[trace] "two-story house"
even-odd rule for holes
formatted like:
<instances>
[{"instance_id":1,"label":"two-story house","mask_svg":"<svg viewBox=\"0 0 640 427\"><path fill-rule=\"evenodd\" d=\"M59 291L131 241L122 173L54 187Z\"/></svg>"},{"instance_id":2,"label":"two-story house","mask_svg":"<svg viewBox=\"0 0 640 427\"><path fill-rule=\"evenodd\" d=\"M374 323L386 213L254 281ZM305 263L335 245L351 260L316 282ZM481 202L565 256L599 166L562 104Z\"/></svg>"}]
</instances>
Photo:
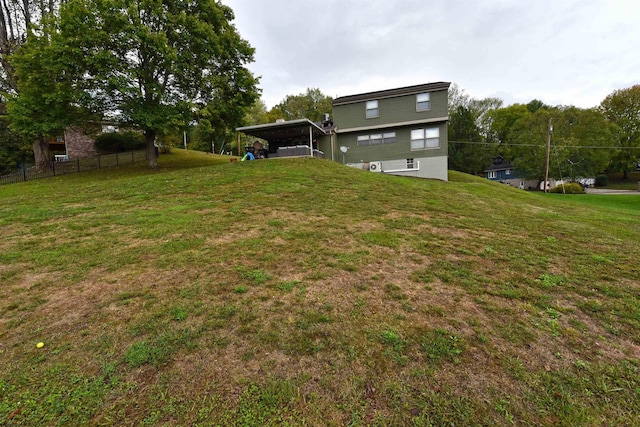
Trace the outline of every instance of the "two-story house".
<instances>
[{"instance_id":1,"label":"two-story house","mask_svg":"<svg viewBox=\"0 0 640 427\"><path fill-rule=\"evenodd\" d=\"M448 120L448 82L437 82L347 96L336 98L333 102L333 120L327 116L322 123L314 123L306 119L281 121L275 123L237 128L239 132L268 141L269 157L288 157L301 155L323 157L355 167L374 172L447 180L448 154L447 124ZM244 145L250 145L251 141L247 140Z\"/></svg>"},{"instance_id":2,"label":"two-story house","mask_svg":"<svg viewBox=\"0 0 640 427\"><path fill-rule=\"evenodd\" d=\"M377 172L447 180L448 154L447 126L448 118L448 82L438 82L348 96L338 98L333 101L333 112L337 145L344 155L344 160L347 164Z\"/></svg>"}]
</instances>

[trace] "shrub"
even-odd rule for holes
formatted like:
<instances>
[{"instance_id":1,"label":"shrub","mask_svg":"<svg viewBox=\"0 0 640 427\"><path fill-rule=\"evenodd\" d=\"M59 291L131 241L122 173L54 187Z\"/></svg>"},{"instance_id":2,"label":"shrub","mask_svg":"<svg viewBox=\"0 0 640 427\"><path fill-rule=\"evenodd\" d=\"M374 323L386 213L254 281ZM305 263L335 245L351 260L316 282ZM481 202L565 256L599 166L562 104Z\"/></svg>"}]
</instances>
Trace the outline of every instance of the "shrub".
<instances>
[{"instance_id":1,"label":"shrub","mask_svg":"<svg viewBox=\"0 0 640 427\"><path fill-rule=\"evenodd\" d=\"M94 144L96 149L100 152L107 153L115 153L142 149L147 145L144 137L142 134L134 132L124 132L122 133L104 133L99 135L96 139Z\"/></svg>"},{"instance_id":2,"label":"shrub","mask_svg":"<svg viewBox=\"0 0 640 427\"><path fill-rule=\"evenodd\" d=\"M595 186L598 187L603 187L608 185L608 176L604 174L600 174L602 175L597 175L595 179Z\"/></svg>"},{"instance_id":3,"label":"shrub","mask_svg":"<svg viewBox=\"0 0 640 427\"><path fill-rule=\"evenodd\" d=\"M551 193L555 193L576 194L584 194L585 192L583 187L578 183L567 183L569 184L559 185L555 187L550 190ZM564 186L564 191L563 189Z\"/></svg>"}]
</instances>

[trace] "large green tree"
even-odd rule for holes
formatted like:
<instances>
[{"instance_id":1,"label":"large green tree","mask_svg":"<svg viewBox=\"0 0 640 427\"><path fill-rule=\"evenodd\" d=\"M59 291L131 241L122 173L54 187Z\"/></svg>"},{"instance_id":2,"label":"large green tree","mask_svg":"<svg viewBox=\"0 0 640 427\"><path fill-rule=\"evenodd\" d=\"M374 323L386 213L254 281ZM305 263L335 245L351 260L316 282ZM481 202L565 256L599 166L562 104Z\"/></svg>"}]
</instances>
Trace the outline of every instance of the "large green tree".
<instances>
[{"instance_id":1,"label":"large green tree","mask_svg":"<svg viewBox=\"0 0 640 427\"><path fill-rule=\"evenodd\" d=\"M51 20L47 20L39 29L37 33L32 33L22 47L12 55L11 61L17 85L17 93L11 96L7 106L11 120L10 125L12 129L33 142L34 157L40 169L47 169L50 163L49 148L49 140L57 135L61 135L66 127L86 117L85 112L78 104L79 98L74 83L74 76L78 76L81 72L76 63L68 60L64 50L64 41L60 39L60 35L55 29Z\"/></svg>"},{"instance_id":2,"label":"large green tree","mask_svg":"<svg viewBox=\"0 0 640 427\"><path fill-rule=\"evenodd\" d=\"M600 106L601 110L609 121L617 126L616 133L618 144L620 148L616 149L612 164L613 169L624 173L624 179L628 179L628 171L632 169L635 163L640 157L640 85L635 85L629 88L614 91L603 100Z\"/></svg>"},{"instance_id":3,"label":"large green tree","mask_svg":"<svg viewBox=\"0 0 640 427\"><path fill-rule=\"evenodd\" d=\"M323 114L328 113L330 114L332 110L332 98L323 94L318 88L308 88L305 93L294 95L289 95L267 113L267 120L274 121L278 119L291 120L307 118L312 121L318 122L322 120Z\"/></svg>"},{"instance_id":4,"label":"large green tree","mask_svg":"<svg viewBox=\"0 0 640 427\"><path fill-rule=\"evenodd\" d=\"M482 172L491 161L491 154L489 149L484 143L476 122L476 118L471 110L466 106L461 105L449 113L448 133L449 143L448 148L449 168L455 170L476 175Z\"/></svg>"},{"instance_id":5,"label":"large green tree","mask_svg":"<svg viewBox=\"0 0 640 427\"><path fill-rule=\"evenodd\" d=\"M36 36L40 37L44 35L45 29L42 24L56 14L60 5L65 0L1 0L0 5L0 96L3 102L15 98L26 85L19 82L19 72L16 68L14 55L21 50L24 43ZM48 137L40 135L33 137L34 132L28 132L31 138L33 151L36 162L42 167L48 164L50 158L49 154ZM0 143L1 149L9 154L16 149L11 143L12 139L1 139ZM15 155L22 157L24 154L22 149L15 151Z\"/></svg>"},{"instance_id":6,"label":"large green tree","mask_svg":"<svg viewBox=\"0 0 640 427\"><path fill-rule=\"evenodd\" d=\"M16 166L23 163L31 157L31 148L20 135L12 131L9 127L9 119L5 112L5 106L0 103L0 174L15 170Z\"/></svg>"},{"instance_id":7,"label":"large green tree","mask_svg":"<svg viewBox=\"0 0 640 427\"><path fill-rule=\"evenodd\" d=\"M496 154L496 142L490 139L491 117L490 113L501 106L503 101L498 98L489 98L477 99L473 98L457 85L453 83L448 94L448 107L449 115L448 132L449 142L448 146L449 166L452 169L476 175L481 174L483 170L491 164L492 157Z\"/></svg>"},{"instance_id":8,"label":"large green tree","mask_svg":"<svg viewBox=\"0 0 640 427\"><path fill-rule=\"evenodd\" d=\"M555 107L537 108L534 113L524 114L514 121L508 133L508 142L514 166L531 179L543 180L546 166L546 146L549 135L549 124L552 124L551 145L549 168L549 176L557 178L594 176L607 168L610 159L609 152L615 140L610 126L601 112L593 109L582 109L571 107Z\"/></svg>"},{"instance_id":9,"label":"large green tree","mask_svg":"<svg viewBox=\"0 0 640 427\"><path fill-rule=\"evenodd\" d=\"M233 125L232 121L243 116L241 109L252 104L258 96L257 80L244 65L253 60L254 49L241 38L232 22L234 18L233 11L215 0L184 1L178 0L69 0L60 8L60 18L57 23L60 37L52 40L59 43L60 62L69 66L73 65L71 70L75 102L92 111L99 111L121 122L139 127L145 136L150 167L158 166L153 150L156 136L171 129L183 128L203 111L207 111L207 119L213 128Z\"/></svg>"}]
</instances>

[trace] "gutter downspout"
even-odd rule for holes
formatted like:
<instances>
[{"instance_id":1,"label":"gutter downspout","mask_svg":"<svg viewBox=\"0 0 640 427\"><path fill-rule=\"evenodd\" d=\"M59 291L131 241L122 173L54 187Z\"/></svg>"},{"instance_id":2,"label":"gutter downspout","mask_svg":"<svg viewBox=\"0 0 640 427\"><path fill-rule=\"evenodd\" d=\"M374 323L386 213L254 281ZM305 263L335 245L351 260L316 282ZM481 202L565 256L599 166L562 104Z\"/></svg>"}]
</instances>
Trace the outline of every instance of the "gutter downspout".
<instances>
[{"instance_id":1,"label":"gutter downspout","mask_svg":"<svg viewBox=\"0 0 640 427\"><path fill-rule=\"evenodd\" d=\"M309 126L309 136L310 150L310 154L312 158L313 156L313 131L312 126Z\"/></svg>"},{"instance_id":2,"label":"gutter downspout","mask_svg":"<svg viewBox=\"0 0 640 427\"><path fill-rule=\"evenodd\" d=\"M334 132L330 130L330 135L331 153L331 160L334 161L335 161L334 154L334 145L335 143L334 138L335 134Z\"/></svg>"}]
</instances>

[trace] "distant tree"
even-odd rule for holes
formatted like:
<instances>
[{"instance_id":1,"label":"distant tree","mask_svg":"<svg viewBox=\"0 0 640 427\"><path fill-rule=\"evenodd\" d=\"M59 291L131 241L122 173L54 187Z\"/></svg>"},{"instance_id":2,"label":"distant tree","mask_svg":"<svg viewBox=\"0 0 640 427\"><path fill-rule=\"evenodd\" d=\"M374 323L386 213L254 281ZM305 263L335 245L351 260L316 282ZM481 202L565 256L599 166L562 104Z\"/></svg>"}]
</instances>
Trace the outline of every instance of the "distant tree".
<instances>
[{"instance_id":1,"label":"distant tree","mask_svg":"<svg viewBox=\"0 0 640 427\"><path fill-rule=\"evenodd\" d=\"M298 95L289 95L270 110L267 116L270 121L274 121L279 118L287 120L291 120L307 118L312 121L318 122L322 120L322 115L326 113L331 113L332 109L332 98L323 94L319 89L315 88L314 89L308 88L306 92Z\"/></svg>"},{"instance_id":2,"label":"distant tree","mask_svg":"<svg viewBox=\"0 0 640 427\"><path fill-rule=\"evenodd\" d=\"M265 103L261 99L257 99L254 104L248 107L245 111L244 121L243 125L249 126L269 123L267 117L267 109Z\"/></svg>"},{"instance_id":3,"label":"distant tree","mask_svg":"<svg viewBox=\"0 0 640 427\"><path fill-rule=\"evenodd\" d=\"M585 110L574 107L550 107L537 109L535 113L523 115L514 122L509 132L510 151L514 166L532 179L543 180L546 164L546 145L549 133L549 119L553 126L549 171L549 175L556 178L584 176L594 176L606 169L610 159L609 154L610 150L595 147L611 147L615 141L610 126L599 111L592 109Z\"/></svg>"},{"instance_id":4,"label":"distant tree","mask_svg":"<svg viewBox=\"0 0 640 427\"><path fill-rule=\"evenodd\" d=\"M629 88L614 91L603 100L600 106L600 109L608 120L617 126L615 131L618 144L621 148L617 150L612 162L612 166L615 170L623 172L625 181L628 177L628 171L633 169L634 163L640 156L640 85L635 85Z\"/></svg>"},{"instance_id":5,"label":"distant tree","mask_svg":"<svg viewBox=\"0 0 640 427\"><path fill-rule=\"evenodd\" d=\"M507 107L500 108L493 110L488 113L490 120L490 125L487 140L495 144L496 148L496 155L500 155L510 162L514 157L511 146L512 140L512 130L516 122L522 118L531 114L525 105L521 104L514 104Z\"/></svg>"},{"instance_id":6,"label":"distant tree","mask_svg":"<svg viewBox=\"0 0 640 427\"><path fill-rule=\"evenodd\" d=\"M560 131L565 133L559 133L554 125L555 142L557 146L576 147L566 149L566 160L558 169L563 176L578 177L592 177L604 172L608 169L612 159L612 147L616 144L615 127L608 122L602 112L597 109L582 109L575 107L567 107L562 110Z\"/></svg>"},{"instance_id":7,"label":"distant tree","mask_svg":"<svg viewBox=\"0 0 640 427\"><path fill-rule=\"evenodd\" d=\"M449 168L455 170L472 174L479 174L490 164L491 156L489 148L482 143L482 138L474 116L470 109L460 104L449 116L448 134L449 142Z\"/></svg>"},{"instance_id":8,"label":"distant tree","mask_svg":"<svg viewBox=\"0 0 640 427\"><path fill-rule=\"evenodd\" d=\"M150 168L156 167L154 144L156 136L172 129L183 128L200 113L208 119L212 129L221 134L234 125L237 117L243 117L243 108L252 104L258 96L257 81L244 65L253 60L254 49L241 38L233 24L233 11L216 0L189 2L178 0L157 1L145 0L68 0L61 8L57 26L61 38L52 38L54 51L59 52L61 63L70 66L72 85L76 103L112 115L124 123L138 126L144 132ZM44 63L42 72L48 71Z\"/></svg>"},{"instance_id":9,"label":"distant tree","mask_svg":"<svg viewBox=\"0 0 640 427\"><path fill-rule=\"evenodd\" d=\"M448 93L448 108L450 112L456 110L460 106L468 107L471 98L460 86L455 83L452 83L449 88Z\"/></svg>"},{"instance_id":10,"label":"distant tree","mask_svg":"<svg viewBox=\"0 0 640 427\"><path fill-rule=\"evenodd\" d=\"M530 113L534 113L540 109L545 108L545 109L549 109L550 107L542 102L542 101L535 99L534 99L525 105L527 109Z\"/></svg>"},{"instance_id":11,"label":"distant tree","mask_svg":"<svg viewBox=\"0 0 640 427\"><path fill-rule=\"evenodd\" d=\"M458 85L454 84L450 87L448 95L449 123L448 128L449 150L449 168L472 174L479 174L491 164L491 160L495 153L495 146L490 138L491 122L490 112L501 106L503 101L498 98L475 99L466 94Z\"/></svg>"}]
</instances>

